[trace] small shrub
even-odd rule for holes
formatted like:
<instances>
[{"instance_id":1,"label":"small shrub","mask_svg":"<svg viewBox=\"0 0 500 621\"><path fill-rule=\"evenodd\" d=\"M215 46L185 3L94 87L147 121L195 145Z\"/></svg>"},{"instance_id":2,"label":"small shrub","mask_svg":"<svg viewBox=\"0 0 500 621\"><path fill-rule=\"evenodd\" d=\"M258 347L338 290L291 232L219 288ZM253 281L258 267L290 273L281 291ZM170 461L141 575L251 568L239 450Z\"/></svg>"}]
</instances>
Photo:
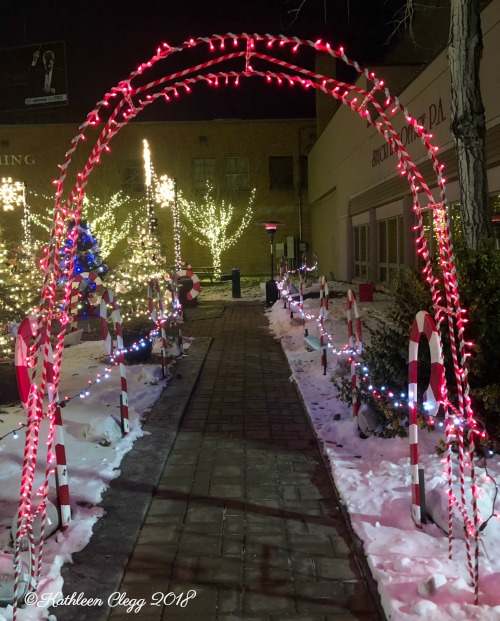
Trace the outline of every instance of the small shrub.
<instances>
[{"instance_id":1,"label":"small shrub","mask_svg":"<svg viewBox=\"0 0 500 621\"><path fill-rule=\"evenodd\" d=\"M497 447L500 443L500 353L497 346L500 341L500 251L487 241L476 251L460 247L457 251L457 275L462 308L466 309L469 321L466 325L465 340L475 342L473 353L468 362L470 392L474 414L488 434L487 445ZM369 403L384 422L382 436L402 435L407 425L407 401L405 397L403 407L395 409L390 398L384 396L391 392L397 395L408 390L408 353L410 329L415 316L420 310L426 310L433 315L432 302L429 287L418 272L408 269L400 270L393 292L393 304L386 318L378 321L376 327L370 331L372 345L364 347L363 360L370 372L370 377L365 381L358 381L361 401ZM445 366L449 401L456 403L456 388L447 321L441 325ZM423 393L429 382L430 372L430 355L426 341L422 338L419 348L419 394ZM333 380L339 392L339 397L351 406L352 400L350 372L341 366ZM374 395L369 388L371 382L376 387L385 386L385 394Z\"/></svg>"}]
</instances>

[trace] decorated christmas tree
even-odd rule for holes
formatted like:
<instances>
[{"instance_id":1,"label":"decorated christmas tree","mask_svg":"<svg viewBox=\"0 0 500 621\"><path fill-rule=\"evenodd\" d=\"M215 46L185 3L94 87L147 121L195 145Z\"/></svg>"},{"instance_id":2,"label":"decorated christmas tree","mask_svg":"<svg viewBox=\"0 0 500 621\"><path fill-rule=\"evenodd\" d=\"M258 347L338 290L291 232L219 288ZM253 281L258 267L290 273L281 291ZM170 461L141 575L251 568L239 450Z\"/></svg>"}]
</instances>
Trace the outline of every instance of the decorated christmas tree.
<instances>
[{"instance_id":1,"label":"decorated christmas tree","mask_svg":"<svg viewBox=\"0 0 500 621\"><path fill-rule=\"evenodd\" d=\"M70 221L67 226L67 238L60 252L60 268L63 275L59 284L61 285L66 281L71 268L71 257L73 246L75 246L73 265L73 279L76 275L85 273L94 274L103 279L109 268L102 259L97 239L92 234L86 220L81 220L75 233L75 221ZM78 313L82 318L94 313L94 308L89 299L96 288L96 283L91 278L87 278L80 284L79 293Z\"/></svg>"},{"instance_id":2,"label":"decorated christmas tree","mask_svg":"<svg viewBox=\"0 0 500 621\"><path fill-rule=\"evenodd\" d=\"M122 320L128 322L136 318L145 318L150 316L148 308L148 285L151 279L155 278L159 281L162 292L166 289L165 282L169 277L166 258L156 234L149 231L146 226L138 230L136 236L128 239L128 248L118 266L110 272L108 280L109 287L115 292L120 303ZM164 300L164 307L167 312L167 300Z\"/></svg>"}]
</instances>

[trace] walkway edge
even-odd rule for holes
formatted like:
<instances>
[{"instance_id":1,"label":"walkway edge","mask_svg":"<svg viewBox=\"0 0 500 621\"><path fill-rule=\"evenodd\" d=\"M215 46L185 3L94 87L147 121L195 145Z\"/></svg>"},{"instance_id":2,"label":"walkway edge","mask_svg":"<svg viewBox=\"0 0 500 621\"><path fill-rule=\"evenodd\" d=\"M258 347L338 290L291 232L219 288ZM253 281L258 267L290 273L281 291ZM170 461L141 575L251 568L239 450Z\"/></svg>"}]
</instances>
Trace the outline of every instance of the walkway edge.
<instances>
[{"instance_id":1,"label":"walkway edge","mask_svg":"<svg viewBox=\"0 0 500 621\"><path fill-rule=\"evenodd\" d=\"M180 359L174 370L174 376L154 405L143 426L143 430L149 432L134 443L132 450L125 455L120 466L121 475L112 481L99 504L105 511L105 516L96 522L91 539L84 549L72 556L72 563L64 565L61 570L64 581L62 597L81 594L86 598L97 598L103 601L103 606L78 606L78 621L107 621L112 610L106 604L110 595L119 590L124 573L166 462L174 444L181 421L212 342L212 337L199 337L194 340L187 352L187 356ZM59 621L75 621L75 606L69 605L51 609Z\"/></svg>"},{"instance_id":2,"label":"walkway edge","mask_svg":"<svg viewBox=\"0 0 500 621\"><path fill-rule=\"evenodd\" d=\"M333 489L344 520L355 547L353 551L367 585L370 596L381 619L388 619L383 608L377 582L373 576L364 548L363 542L353 528L349 513L340 495L331 471L331 467L324 443L319 436L314 426L299 385L294 378L294 382L301 402L306 413L309 424L317 443L320 454L324 463Z\"/></svg>"}]
</instances>

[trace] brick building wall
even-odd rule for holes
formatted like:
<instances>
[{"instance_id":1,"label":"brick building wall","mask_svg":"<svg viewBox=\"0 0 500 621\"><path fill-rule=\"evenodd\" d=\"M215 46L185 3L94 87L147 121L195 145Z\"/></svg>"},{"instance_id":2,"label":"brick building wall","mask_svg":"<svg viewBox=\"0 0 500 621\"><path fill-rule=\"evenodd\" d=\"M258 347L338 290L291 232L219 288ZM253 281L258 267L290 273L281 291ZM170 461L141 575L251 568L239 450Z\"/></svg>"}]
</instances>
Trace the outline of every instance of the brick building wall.
<instances>
[{"instance_id":1,"label":"brick building wall","mask_svg":"<svg viewBox=\"0 0 500 621\"><path fill-rule=\"evenodd\" d=\"M145 220L147 216L143 168L143 140L147 138L155 171L158 176L165 174L176 179L178 189L189 201L203 193L204 178L210 179L218 194L235 205L235 213L244 213L252 188L256 190L252 222L236 244L222 255L223 271L238 267L242 274L267 274L269 270L269 243L262 227L255 224L271 219L283 222L275 237L277 244L293 236L296 256L299 240L309 242L310 231L307 195L307 167L306 156L315 138L315 121L311 119L288 120L221 120L198 122L134 122L123 128L111 141L111 154L103 155L102 162L91 174L86 192L103 200L119 190L144 202ZM51 195L53 190L52 180L59 177L58 164L62 163L72 139L78 132L77 126L72 124L0 125L0 176L25 182L30 197L30 209L36 212L39 207L32 193ZM183 233L181 237L182 258L194 265L209 265L211 261L209 251L194 241L191 235ZM159 220L158 232L169 261L173 261L172 216L169 210L155 206L155 215ZM69 169L65 189L67 195L97 138L86 132L88 137L83 151L79 148ZM7 241L20 239L19 212L5 212L0 223ZM112 256L109 261L111 265L118 258Z\"/></svg>"}]
</instances>

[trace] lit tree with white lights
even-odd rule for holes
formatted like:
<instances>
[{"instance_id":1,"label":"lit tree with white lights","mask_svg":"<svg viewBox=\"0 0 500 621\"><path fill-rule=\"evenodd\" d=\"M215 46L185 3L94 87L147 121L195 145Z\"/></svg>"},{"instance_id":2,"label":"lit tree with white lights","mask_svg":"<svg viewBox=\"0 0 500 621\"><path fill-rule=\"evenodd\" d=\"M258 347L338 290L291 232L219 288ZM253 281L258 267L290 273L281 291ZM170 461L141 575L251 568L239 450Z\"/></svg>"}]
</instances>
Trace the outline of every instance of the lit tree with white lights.
<instances>
[{"instance_id":1,"label":"lit tree with white lights","mask_svg":"<svg viewBox=\"0 0 500 621\"><path fill-rule=\"evenodd\" d=\"M128 246L120 262L115 269L110 271L107 281L111 289L116 292L120 303L122 320L127 321L140 317L149 317L147 293L149 281L153 278L157 279L161 287L168 275L166 258L156 234L152 233L147 229L147 221L142 228L138 230L136 236L128 239Z\"/></svg>"},{"instance_id":2,"label":"lit tree with white lights","mask_svg":"<svg viewBox=\"0 0 500 621\"><path fill-rule=\"evenodd\" d=\"M95 196L86 195L83 200L82 207L82 218L89 222L93 232L99 240L100 255L104 260L114 251L120 242L124 241L143 216L144 207L137 201L119 191L113 194L109 200L104 201ZM38 214L30 212L29 217L32 224L46 232L50 233L52 227L54 206L53 201L50 197L42 196L29 192L30 198L45 205L44 213ZM121 222L119 213L127 210L125 218Z\"/></svg>"},{"instance_id":3,"label":"lit tree with white lights","mask_svg":"<svg viewBox=\"0 0 500 621\"><path fill-rule=\"evenodd\" d=\"M7 355L12 351L12 337L5 334L13 324L19 324L22 319L37 307L43 282L43 274L37 265L34 256L26 246L8 247L0 232L0 327L0 357Z\"/></svg>"},{"instance_id":4,"label":"lit tree with white lights","mask_svg":"<svg viewBox=\"0 0 500 621\"><path fill-rule=\"evenodd\" d=\"M182 229L196 241L210 250L215 276L219 277L221 273L221 256L223 252L235 244L249 224L252 217L255 194L255 188L251 193L249 201L243 213L235 212L235 206L231 203L217 197L213 186L207 186L206 193L200 201L187 201L184 197L180 199L181 209L183 220L181 224Z\"/></svg>"}]
</instances>

